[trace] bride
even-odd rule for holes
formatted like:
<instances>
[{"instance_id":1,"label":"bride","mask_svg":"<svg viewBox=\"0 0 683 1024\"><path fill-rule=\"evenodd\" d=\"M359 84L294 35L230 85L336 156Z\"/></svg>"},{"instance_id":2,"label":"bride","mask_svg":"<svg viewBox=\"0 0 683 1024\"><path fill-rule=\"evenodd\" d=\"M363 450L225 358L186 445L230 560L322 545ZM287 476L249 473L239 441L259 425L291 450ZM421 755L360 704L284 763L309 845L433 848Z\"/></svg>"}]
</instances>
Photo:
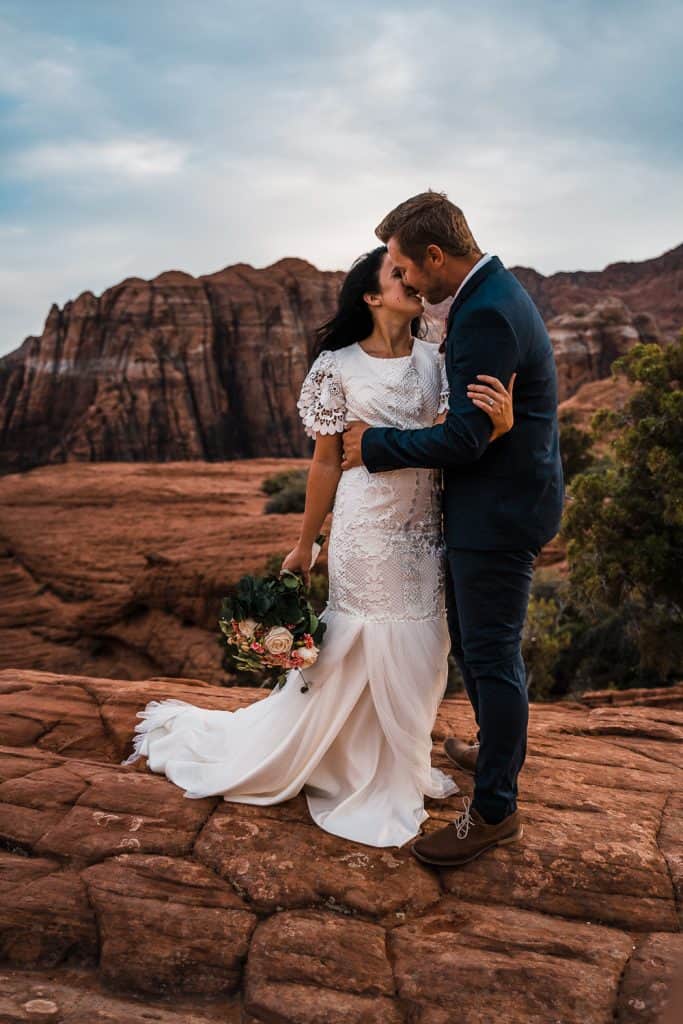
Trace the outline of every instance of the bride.
<instances>
[{"instance_id":1,"label":"bride","mask_svg":"<svg viewBox=\"0 0 683 1024\"><path fill-rule=\"evenodd\" d=\"M298 545L283 559L282 568L302 573L308 583L315 539L329 511L334 510L329 543L329 602L319 617L328 624L317 662L305 672L309 690L302 692L300 671L291 670L283 686L246 707L231 711L200 708L177 698L150 702L137 715L133 752L122 765L146 756L150 771L163 773L191 799L220 794L230 802L266 805L287 801L303 790L313 822L334 835L376 847L401 846L417 835L427 815L423 797L444 798L460 791L454 779L431 765L431 730L446 687L449 638L445 605L445 557L441 527L440 471L430 469L403 469L371 474L362 466L341 472L343 430L348 421L362 420L374 426L423 427L443 420L448 402L448 387L439 347L417 336L423 301L404 284L384 245L357 259L346 277L335 316L318 330L317 354L301 388L298 407L307 434L316 439ZM497 380L494 388L479 384L471 399L494 420L493 440L512 427L511 397ZM499 399L492 410L485 397Z\"/></svg>"}]
</instances>

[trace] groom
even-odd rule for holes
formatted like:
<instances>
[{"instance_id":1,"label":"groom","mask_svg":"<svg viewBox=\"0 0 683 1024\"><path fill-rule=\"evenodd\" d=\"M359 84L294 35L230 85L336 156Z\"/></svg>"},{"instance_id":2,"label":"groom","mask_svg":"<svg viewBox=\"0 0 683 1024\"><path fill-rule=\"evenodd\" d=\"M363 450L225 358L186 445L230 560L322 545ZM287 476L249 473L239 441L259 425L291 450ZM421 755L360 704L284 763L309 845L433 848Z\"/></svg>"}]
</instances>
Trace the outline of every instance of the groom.
<instances>
[{"instance_id":1,"label":"groom","mask_svg":"<svg viewBox=\"0 0 683 1024\"><path fill-rule=\"evenodd\" d=\"M459 866L494 846L515 841L523 834L517 803L517 777L526 756L528 709L525 669L520 649L535 556L559 530L564 491L558 439L557 376L552 345L540 314L527 292L496 255L481 253L461 210L440 193L429 191L406 200L387 215L376 230L407 285L433 304L455 295L448 315L445 358L451 396L446 421L433 427L405 430L353 423L345 430L343 470L363 464L372 473L411 467L444 468L444 529L448 560L447 603L452 652L461 669L478 727L478 743L472 747L452 737L444 743L449 760L474 774L474 796L454 822L415 841L410 849L418 859L435 866ZM483 372L506 383L515 371L514 427L491 443L491 419L467 397L467 390Z\"/></svg>"}]
</instances>

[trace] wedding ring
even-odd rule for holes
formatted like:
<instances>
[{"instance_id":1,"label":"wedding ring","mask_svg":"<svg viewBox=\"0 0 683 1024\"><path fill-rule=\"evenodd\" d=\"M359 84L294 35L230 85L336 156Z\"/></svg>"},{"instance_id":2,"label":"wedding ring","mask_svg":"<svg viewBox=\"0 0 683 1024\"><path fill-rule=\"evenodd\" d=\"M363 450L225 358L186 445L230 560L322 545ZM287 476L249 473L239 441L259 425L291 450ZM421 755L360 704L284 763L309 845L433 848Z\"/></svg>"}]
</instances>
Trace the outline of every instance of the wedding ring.
<instances>
[{"instance_id":1,"label":"wedding ring","mask_svg":"<svg viewBox=\"0 0 683 1024\"><path fill-rule=\"evenodd\" d=\"M489 402L489 406L492 407L494 406L494 401L491 399L489 399L488 402Z\"/></svg>"}]
</instances>

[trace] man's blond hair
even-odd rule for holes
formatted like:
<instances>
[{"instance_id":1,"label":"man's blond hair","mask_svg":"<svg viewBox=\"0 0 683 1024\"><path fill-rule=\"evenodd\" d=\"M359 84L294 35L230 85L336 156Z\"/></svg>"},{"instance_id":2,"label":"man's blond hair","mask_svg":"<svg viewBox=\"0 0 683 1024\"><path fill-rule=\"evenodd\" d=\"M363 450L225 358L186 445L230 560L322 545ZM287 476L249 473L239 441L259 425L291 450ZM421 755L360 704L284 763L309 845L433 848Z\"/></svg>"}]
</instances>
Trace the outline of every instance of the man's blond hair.
<instances>
[{"instance_id":1,"label":"man's blond hair","mask_svg":"<svg viewBox=\"0 0 683 1024\"><path fill-rule=\"evenodd\" d=\"M461 210L449 200L445 193L430 190L407 199L387 214L375 230L377 237L386 244L394 236L403 253L416 263L422 264L427 245L436 244L445 252L455 257L480 256L481 252Z\"/></svg>"}]
</instances>

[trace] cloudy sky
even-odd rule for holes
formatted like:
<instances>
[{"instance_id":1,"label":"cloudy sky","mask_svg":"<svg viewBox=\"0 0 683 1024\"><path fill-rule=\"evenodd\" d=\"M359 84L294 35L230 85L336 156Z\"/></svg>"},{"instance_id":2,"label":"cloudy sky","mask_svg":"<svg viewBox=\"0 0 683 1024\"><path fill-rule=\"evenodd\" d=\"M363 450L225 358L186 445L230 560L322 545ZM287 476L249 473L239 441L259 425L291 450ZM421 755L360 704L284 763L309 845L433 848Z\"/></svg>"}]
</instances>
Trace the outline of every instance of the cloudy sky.
<instances>
[{"instance_id":1,"label":"cloudy sky","mask_svg":"<svg viewBox=\"0 0 683 1024\"><path fill-rule=\"evenodd\" d=\"M97 294L131 274L148 278L173 267L201 275L241 260L260 267L292 254L329 269L345 268L356 255L375 244L372 228L394 203L428 187L444 190L463 207L482 249L497 252L507 264L532 265L546 274L561 269L600 269L611 261L653 257L683 241L680 102L683 43L683 6L676 0L575 0L570 4L500 0L481 4L456 0L294 0L0 0L0 354L16 348L27 334L39 334L52 301L62 305L88 288Z\"/></svg>"}]
</instances>

